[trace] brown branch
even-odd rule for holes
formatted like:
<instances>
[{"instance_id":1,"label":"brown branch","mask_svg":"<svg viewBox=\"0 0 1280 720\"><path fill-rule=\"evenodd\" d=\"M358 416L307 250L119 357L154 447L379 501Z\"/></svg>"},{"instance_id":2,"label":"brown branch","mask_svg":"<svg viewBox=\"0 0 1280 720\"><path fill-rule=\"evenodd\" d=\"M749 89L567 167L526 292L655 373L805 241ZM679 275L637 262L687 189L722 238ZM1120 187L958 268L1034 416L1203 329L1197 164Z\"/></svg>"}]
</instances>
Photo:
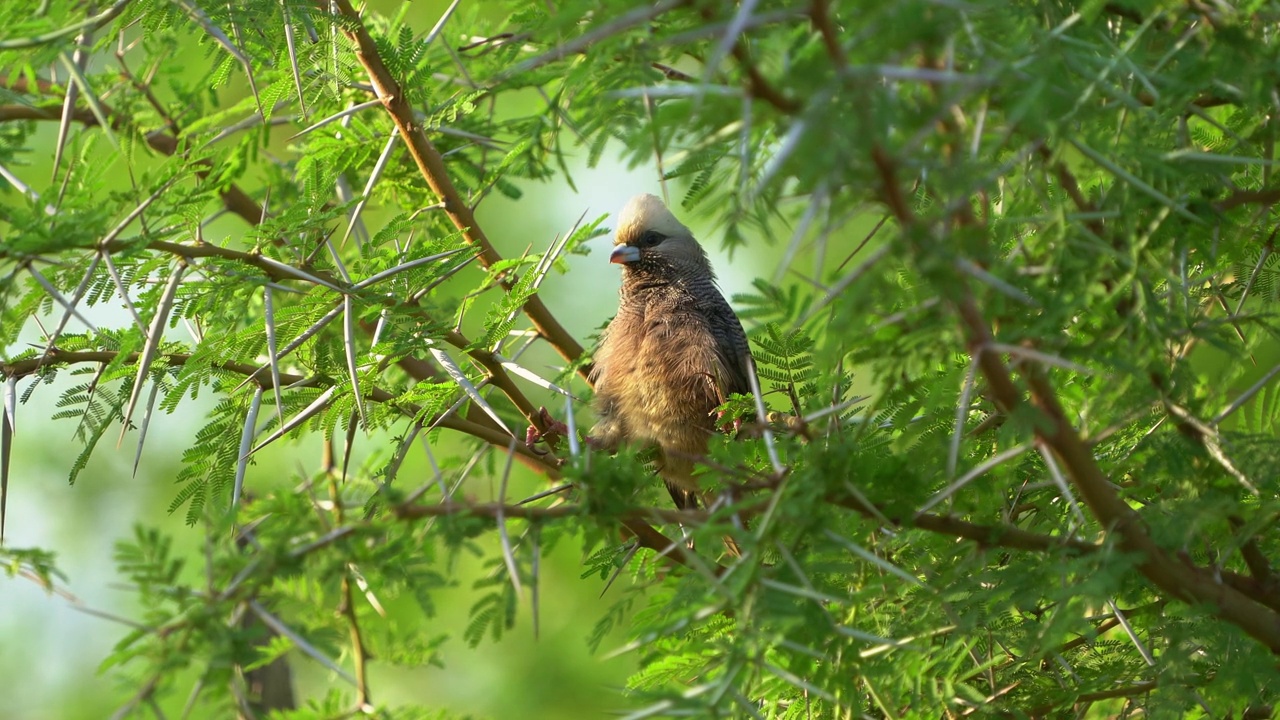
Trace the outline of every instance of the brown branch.
<instances>
[{"instance_id":1,"label":"brown branch","mask_svg":"<svg viewBox=\"0 0 1280 720\"><path fill-rule=\"evenodd\" d=\"M827 497L829 503L857 511L870 519L887 519L896 527L911 527L975 542L982 547L995 547L1028 551L1043 551L1066 550L1079 554L1090 554L1103 550L1102 545L1066 537L1030 532L1008 524L988 525L974 523L950 516L923 513L905 517L886 516L882 508L867 506L852 496L835 494ZM1280 612L1280 590L1270 584L1259 583L1255 578L1227 570L1198 570L1206 578L1219 577L1222 582L1259 603Z\"/></svg>"},{"instance_id":2,"label":"brown branch","mask_svg":"<svg viewBox=\"0 0 1280 720\"><path fill-rule=\"evenodd\" d=\"M678 564L697 570L711 569L718 575L726 572L725 568L697 555L682 542L671 540L651 525L649 519L657 519L663 522L697 525L705 523L708 517L707 513L694 510L674 510L658 508L638 508L623 513L618 520L628 533L634 536L641 545ZM450 517L465 516L493 519L551 520L587 514L587 510L581 506L565 505L542 507L496 503L471 504L455 502L445 502L431 505L416 504L394 507L396 517L408 520L429 517Z\"/></svg>"},{"instance_id":3,"label":"brown branch","mask_svg":"<svg viewBox=\"0 0 1280 720\"><path fill-rule=\"evenodd\" d=\"M1153 680L1137 683L1108 690L1089 693L1078 694L1073 701L1075 705L1097 702L1102 700L1128 697L1149 693L1157 688L1157 681ZM1060 710L1060 703L1047 704L1025 712L1028 717L1041 717Z\"/></svg>"},{"instance_id":4,"label":"brown branch","mask_svg":"<svg viewBox=\"0 0 1280 720\"><path fill-rule=\"evenodd\" d=\"M1251 536L1245 540L1240 549L1241 555L1252 576L1261 586L1265 587L1275 582L1275 575L1270 563L1258 545L1256 537ZM1240 517L1232 515L1227 518L1234 533L1240 532L1244 525L1244 521Z\"/></svg>"},{"instance_id":5,"label":"brown branch","mask_svg":"<svg viewBox=\"0 0 1280 720\"><path fill-rule=\"evenodd\" d=\"M897 528L910 527L973 541L984 547L997 547L1033 551L1044 551L1066 549L1083 554L1091 553L1101 549L1100 545L1070 538L1033 533L1008 524L994 525L984 525L970 522L950 516L927 513L919 513L904 517L888 516L882 508L869 506L854 496L842 494L831 494L826 497L829 503L854 510L871 519L886 519Z\"/></svg>"},{"instance_id":6,"label":"brown branch","mask_svg":"<svg viewBox=\"0 0 1280 720\"><path fill-rule=\"evenodd\" d=\"M1252 204L1265 205L1270 205L1280 202L1280 189L1265 189L1261 190L1243 190L1237 191L1213 205L1215 209L1225 212L1239 206Z\"/></svg>"},{"instance_id":7,"label":"brown branch","mask_svg":"<svg viewBox=\"0 0 1280 720\"><path fill-rule=\"evenodd\" d=\"M116 360L120 353L113 350L81 351L64 351L54 348L44 354L18 361L0 364L0 375L20 379L34 374L47 367L89 363L105 364ZM470 435L500 448L507 449L511 446L511 436L500 430L482 425L450 414L428 420L424 424L447 428ZM248 377L265 389L272 389L272 376L269 368L234 362L219 362L212 365L224 371ZM552 479L560 478L559 466L519 442L516 446L517 457L525 464ZM415 417L422 409L410 403L400 403L397 395L378 387L366 388L367 398L375 402L392 404L408 417ZM191 354L174 353L161 356L156 360L171 366L183 366L190 360ZM305 376L283 372L279 374L281 385L290 385L307 380ZM133 352L124 359L129 363L136 363L141 353ZM328 380L322 379L325 385L332 385Z\"/></svg>"},{"instance_id":8,"label":"brown branch","mask_svg":"<svg viewBox=\"0 0 1280 720\"><path fill-rule=\"evenodd\" d=\"M1229 105L1240 104L1241 101L1215 95L1202 95L1191 99L1188 103L1192 106L1203 109ZM1136 99L1142 104L1149 107L1154 106L1157 102L1157 97L1146 91L1142 91L1137 94Z\"/></svg>"},{"instance_id":9,"label":"brown branch","mask_svg":"<svg viewBox=\"0 0 1280 720\"><path fill-rule=\"evenodd\" d=\"M839 71L847 66L847 58L830 14L829 0L812 0L810 15L813 24L818 30L828 54Z\"/></svg>"},{"instance_id":10,"label":"brown branch","mask_svg":"<svg viewBox=\"0 0 1280 720\"><path fill-rule=\"evenodd\" d=\"M154 93L149 83L138 79L129 68L125 60L127 52L124 47L118 47L115 56L124 77L134 88L137 92L141 93L157 114L163 120L168 131L175 137L180 137L181 131L176 121L165 106Z\"/></svg>"},{"instance_id":11,"label":"brown branch","mask_svg":"<svg viewBox=\"0 0 1280 720\"><path fill-rule=\"evenodd\" d=\"M386 67L370 34L362 22L360 16L348 0L334 0L341 17L343 33L355 44L356 56L364 67L377 94L392 119L420 173L445 206L445 211L468 243L478 248L480 262L486 269L502 259L476 220L471 207L452 182L442 157L415 118L414 113L397 80ZM583 354L583 348L549 311L536 293L525 302L524 311L541 336L547 340L566 361L573 362ZM590 368L585 366L578 370L584 379L588 377ZM504 287L510 288L510 279L503 279Z\"/></svg>"},{"instance_id":12,"label":"brown branch","mask_svg":"<svg viewBox=\"0 0 1280 720\"><path fill-rule=\"evenodd\" d=\"M147 249L165 252L189 261L198 258L217 258L243 263L259 270L272 281L306 281L299 276L282 270L278 264L269 262L260 252L247 252L205 243L191 245L157 240L146 244ZM512 402L530 425L545 431L545 424L538 410L514 382L510 375L493 354L483 348L473 348L468 338L456 331L449 331L444 337L445 341L457 348L462 349L485 370L491 383L500 389ZM432 316L415 302L402 302L391 296L382 295L364 299L380 303L385 307L406 313L428 323L434 322ZM322 270L304 266L305 272L345 293L350 290L341 280ZM131 244L124 240L116 240L101 246L109 252L126 248ZM0 248L0 258L7 257L7 253Z\"/></svg>"},{"instance_id":13,"label":"brown branch","mask_svg":"<svg viewBox=\"0 0 1280 720\"><path fill-rule=\"evenodd\" d=\"M880 508L870 508L851 496L831 495L827 499L830 503L855 510L871 519L887 518L895 527L910 527L973 541L984 547L995 547L1028 551L1043 551L1066 550L1079 554L1091 554L1103 549L1102 545L1065 537L1030 532L1008 524L986 525L966 521L950 516L922 513L907 517L890 517ZM1271 583L1262 583L1253 577L1227 570L1196 569L1207 582L1213 582L1214 577L1220 578L1223 583L1260 604L1280 612L1280 590Z\"/></svg>"},{"instance_id":14,"label":"brown branch","mask_svg":"<svg viewBox=\"0 0 1280 720\"><path fill-rule=\"evenodd\" d=\"M397 518L408 520L436 517L449 517L464 516L493 519L500 517L511 519L536 520L554 520L584 514L583 508L570 505L559 505L551 507L539 507L527 505L510 505L499 503L486 503L474 504L449 501L435 504L417 504L396 506L393 511Z\"/></svg>"},{"instance_id":15,"label":"brown branch","mask_svg":"<svg viewBox=\"0 0 1280 720\"><path fill-rule=\"evenodd\" d=\"M1030 405L1039 411L1043 421L1033 424L1037 440L1051 450L1099 523L1110 532L1118 534L1120 547L1141 557L1138 568L1158 589L1191 604L1205 604L1214 608L1218 616L1238 627L1280 655L1280 615L1225 583L1217 582L1208 571L1172 558L1150 537L1140 516L1116 492L1094 458L1091 450L1076 432L1044 374L1032 366L1025 374L1030 390ZM956 297L951 298L966 336L968 349L988 383L988 394L1001 411L1010 414L1028 405L999 354L986 350L995 342L967 287L965 278L955 278ZM915 235L911 230L919 222L900 197L893 161L877 146L872 156L881 176L882 192L909 240Z\"/></svg>"},{"instance_id":16,"label":"brown branch","mask_svg":"<svg viewBox=\"0 0 1280 720\"><path fill-rule=\"evenodd\" d=\"M339 611L348 623L352 662L355 670L356 684L356 707L363 711L371 704L368 675L368 653L357 616L349 569L345 569L341 582L341 598Z\"/></svg>"},{"instance_id":17,"label":"brown branch","mask_svg":"<svg viewBox=\"0 0 1280 720\"><path fill-rule=\"evenodd\" d=\"M736 40L730 52L746 75L746 91L749 96L763 100L784 114L791 115L798 113L802 106L799 102L787 96L773 86L763 75L753 63L745 46L740 40ZM715 19L714 5L704 5L699 8L699 13L704 20L709 22Z\"/></svg>"},{"instance_id":18,"label":"brown branch","mask_svg":"<svg viewBox=\"0 0 1280 720\"><path fill-rule=\"evenodd\" d=\"M1128 20L1138 25L1142 25L1145 21L1141 13L1115 2L1108 2L1104 4L1103 9L1106 12Z\"/></svg>"},{"instance_id":19,"label":"brown branch","mask_svg":"<svg viewBox=\"0 0 1280 720\"><path fill-rule=\"evenodd\" d=\"M1054 159L1052 152L1042 143L1038 150L1040 157L1047 163L1051 163L1051 169L1061 185L1078 209L1083 213L1097 213L1097 207L1084 196L1074 175L1063 161ZM1106 241L1105 225L1097 217L1084 220L1084 226L1100 240ZM1128 316L1132 309L1133 300L1124 296L1117 298L1114 308L1118 316ZM1100 278L1101 285L1109 294L1115 286L1115 280L1105 275ZM1119 250L1117 243L1113 241L1111 246Z\"/></svg>"},{"instance_id":20,"label":"brown branch","mask_svg":"<svg viewBox=\"0 0 1280 720\"><path fill-rule=\"evenodd\" d=\"M1058 654L1065 654L1070 651L1087 644L1090 644L1107 632L1121 625L1119 617L1113 614L1096 626L1090 635L1082 635L1059 646L1057 650ZM1132 618L1140 614L1162 609L1167 603L1163 600L1157 600L1147 604L1122 611L1125 617Z\"/></svg>"},{"instance_id":21,"label":"brown branch","mask_svg":"<svg viewBox=\"0 0 1280 720\"><path fill-rule=\"evenodd\" d=\"M641 546L655 551L661 556L697 571L702 571L708 568L717 576L723 575L728 569L698 556L681 541L671 540L643 519L636 517L623 517L622 523L627 532L634 536Z\"/></svg>"},{"instance_id":22,"label":"brown branch","mask_svg":"<svg viewBox=\"0 0 1280 720\"><path fill-rule=\"evenodd\" d=\"M1093 628L1092 635L1082 635L1059 646L1056 652L1059 654L1063 654L1082 646L1093 643L1098 637L1120 625L1120 620L1116 617L1111 617L1100 623L1097 627Z\"/></svg>"},{"instance_id":23,"label":"brown branch","mask_svg":"<svg viewBox=\"0 0 1280 720\"><path fill-rule=\"evenodd\" d=\"M262 207L235 183L229 183L217 192L227 210L236 215L252 226L256 226L261 222L263 215ZM171 135L160 133L150 133L144 136L149 146L167 156L178 155L179 141ZM211 172L209 160L201 160L196 165L206 169L197 170L196 175L202 180L206 180ZM284 244L283 238L277 238L271 242L279 247Z\"/></svg>"},{"instance_id":24,"label":"brown branch","mask_svg":"<svg viewBox=\"0 0 1280 720\"><path fill-rule=\"evenodd\" d=\"M1274 582L1264 585L1251 576L1226 570L1219 570L1210 577L1219 577L1221 581L1237 591L1262 604L1280 613L1280 591Z\"/></svg>"},{"instance_id":25,"label":"brown branch","mask_svg":"<svg viewBox=\"0 0 1280 720\"><path fill-rule=\"evenodd\" d=\"M468 516L495 519L499 518L531 520L554 520L590 513L587 509L581 506L563 504L549 507L495 503L467 503L453 501L434 504L401 505L394 509L395 515L402 519L418 519L431 517ZM624 519L646 521L651 519L666 523L677 523L692 526L705 524L710 516L707 512L698 510L682 510L652 507L629 510L620 516Z\"/></svg>"},{"instance_id":26,"label":"brown branch","mask_svg":"<svg viewBox=\"0 0 1280 720\"><path fill-rule=\"evenodd\" d=\"M371 702L368 678L368 661L369 655L358 620L351 580L351 575L355 568L348 563L344 563L340 585L340 598L338 612L347 622L351 647L352 662L355 671L356 687L356 707L358 712L363 712ZM341 527L345 521L345 511L338 476L330 472L329 481L329 492L336 524Z\"/></svg>"},{"instance_id":27,"label":"brown branch","mask_svg":"<svg viewBox=\"0 0 1280 720\"><path fill-rule=\"evenodd\" d=\"M769 82L752 62L744 46L739 43L733 47L732 53L747 74L748 85L747 90L750 96L764 100L781 112L788 115L797 113L801 108L801 103L785 95Z\"/></svg>"},{"instance_id":28,"label":"brown branch","mask_svg":"<svg viewBox=\"0 0 1280 720\"><path fill-rule=\"evenodd\" d=\"M492 353L483 349L471 349L469 340L456 331L445 337L454 346L464 350L487 372L491 382L513 402L529 424L541 430L546 429L537 408L527 398ZM244 252L207 244L188 245L154 240L148 247L186 258L215 257L239 261L257 268L275 281L300 279L267 262L258 253ZM540 299L535 296L524 307L542 335L552 342L566 359L571 361L582 354L582 348L550 315ZM231 184L219 192L226 207L252 225L257 226L262 218L262 209L254 200L235 185ZM500 259L478 228L469 208L459 203L476 232L467 235L469 241L481 246L481 260L486 267ZM162 154L173 155L178 152L179 142L174 136L164 133L151 133L146 136L148 144ZM411 313L430 320L426 313L415 305L397 302L394 298L385 297L380 300L386 306L401 309L412 308ZM35 108L35 119L59 119L60 110ZM320 270L307 269L310 273L338 287L343 284ZM434 156L439 169L443 174L443 160L422 134L417 132ZM104 104L104 109L114 128L123 126L119 116ZM52 84L42 80L38 85L41 92L52 91ZM108 251L127 246L123 241L107 244ZM20 81L12 86L21 92L27 89L27 82ZM457 192L450 183L447 187L453 198L458 199ZM550 320L551 325L539 324L539 316ZM202 179L208 176L208 170L196 172ZM587 365L580 370L586 376L590 369ZM445 197L440 188L433 186L433 190ZM486 250L492 255L487 262L484 256ZM456 225L461 220L451 212ZM88 119L97 120L88 112ZM274 244L284 244L278 238ZM402 136L409 136L402 128ZM563 344L565 338L571 345Z\"/></svg>"},{"instance_id":29,"label":"brown branch","mask_svg":"<svg viewBox=\"0 0 1280 720\"><path fill-rule=\"evenodd\" d=\"M244 701L250 713L239 712L236 720L248 720L266 716L271 710L284 710L297 708L292 672L288 656L279 656L269 663L245 670L245 663L237 663L236 668L242 673L244 685ZM264 623L260 615L250 610L250 606L246 603L238 607L240 629L251 634L250 646L253 659L280 636L277 630ZM239 533L236 538L236 546L243 551L250 543L251 533ZM225 598L210 585L209 595Z\"/></svg>"},{"instance_id":30,"label":"brown branch","mask_svg":"<svg viewBox=\"0 0 1280 720\"><path fill-rule=\"evenodd\" d=\"M1091 553L1100 549L1098 545L1071 538L1034 533L1008 525L982 525L947 516L921 514L911 519L907 524L932 532L950 535L974 541L982 546L1034 551L1065 549L1078 553Z\"/></svg>"},{"instance_id":31,"label":"brown branch","mask_svg":"<svg viewBox=\"0 0 1280 720\"><path fill-rule=\"evenodd\" d=\"M1054 161L1052 153L1048 148L1042 145L1038 151L1042 159L1046 162L1052 162L1051 167L1060 184L1076 206L1083 213L1091 213L1096 212L1096 207L1084 196L1074 175L1062 161ZM1105 237L1104 228L1100 220L1093 218L1085 221L1085 224L1094 235L1101 239Z\"/></svg>"},{"instance_id":32,"label":"brown branch","mask_svg":"<svg viewBox=\"0 0 1280 720\"><path fill-rule=\"evenodd\" d=\"M217 192L227 210L240 217L246 222L255 226L260 222L263 214L261 206L234 183L229 183ZM148 145L155 151L167 156L178 154L179 140L166 132L140 133ZM9 117L0 114L0 119L60 120L60 109L51 114L44 111L48 108L36 107L26 114L17 109L22 106L5 106L9 111ZM124 132L132 129L123 117L104 101L98 100L112 130ZM100 124L91 112L76 110L71 118L89 128ZM15 92L32 92L25 78L20 78L11 83L0 82L0 86ZM196 176L206 181L212 170L209 161L201 160L197 164ZM46 80L39 79L35 93L49 94L54 92L55 86Z\"/></svg>"},{"instance_id":33,"label":"brown branch","mask_svg":"<svg viewBox=\"0 0 1280 720\"><path fill-rule=\"evenodd\" d=\"M690 83L698 82L697 78L675 68L665 64L657 62L652 62L650 66L662 73L667 80Z\"/></svg>"}]
</instances>

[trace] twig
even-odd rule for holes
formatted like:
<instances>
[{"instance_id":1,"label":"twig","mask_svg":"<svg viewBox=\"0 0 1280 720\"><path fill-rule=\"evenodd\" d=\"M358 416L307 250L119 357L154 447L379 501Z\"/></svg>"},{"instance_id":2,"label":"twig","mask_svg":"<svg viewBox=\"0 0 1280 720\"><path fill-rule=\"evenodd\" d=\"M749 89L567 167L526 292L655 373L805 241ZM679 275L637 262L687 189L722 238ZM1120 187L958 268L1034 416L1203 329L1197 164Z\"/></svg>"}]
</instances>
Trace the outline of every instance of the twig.
<instances>
[{"instance_id":1,"label":"twig","mask_svg":"<svg viewBox=\"0 0 1280 720\"><path fill-rule=\"evenodd\" d=\"M1153 584L1174 597L1190 603L1209 605L1220 618L1232 623L1276 653L1280 653L1280 615L1228 585L1215 581L1212 575L1201 568L1174 559L1151 538L1136 511L1122 499L1097 464L1091 450L1072 425L1043 372L1034 365L1023 371L1029 387L1029 400L1025 399L999 354L981 351L995 341L962 276L956 277L952 301L969 346L988 385L989 396L1003 413L1010 414L1028 405L1039 411L1043 419L1033 425L1037 438L1053 452L1098 522L1119 537L1121 548L1140 556L1139 569ZM883 197L903 228L906 239L916 237L917 218L901 197L893 161L878 145L873 151L873 160L880 174Z\"/></svg>"},{"instance_id":2,"label":"twig","mask_svg":"<svg viewBox=\"0 0 1280 720\"><path fill-rule=\"evenodd\" d=\"M697 570L711 566L718 575L726 569L710 563L689 550L682 542L671 540L649 523L650 518L664 522L688 525L705 523L708 517L707 512L692 510L675 510L656 508L641 508L628 511L619 517L619 522L640 544L681 565ZM552 507L533 507L526 505L507 505L498 503L470 504L448 501L439 504L398 506L393 509L397 517L408 520L426 517L445 517L468 516L487 519L514 518L529 520L542 519L556 519L587 514L584 508L571 505L559 505Z\"/></svg>"},{"instance_id":3,"label":"twig","mask_svg":"<svg viewBox=\"0 0 1280 720\"><path fill-rule=\"evenodd\" d=\"M88 363L106 364L115 360L120 353L113 350L85 351L62 351L55 348L46 355L0 364L0 376L20 378L35 374L46 367ZM461 432L501 447L507 447L510 437L507 433L451 415L434 422L440 426ZM273 384L269 368L234 362L212 363L216 368L239 375L248 376L266 390ZM517 452L527 463L553 480L561 476L557 464L540 456L522 444L518 444ZM421 410L416 405L400 403L395 395L379 387L367 389L366 397L373 402L394 404L405 416L414 417ZM183 365L192 357L188 354L172 353L157 357L154 362L177 366ZM287 386L307 380L304 376L281 372L279 381ZM134 352L125 357L126 362L132 364L138 361L140 353ZM323 386L332 386L332 380L322 380Z\"/></svg>"},{"instance_id":4,"label":"twig","mask_svg":"<svg viewBox=\"0 0 1280 720\"><path fill-rule=\"evenodd\" d=\"M802 106L799 102L785 95L770 83L753 63L745 46L741 41L735 40L731 49L731 53L746 75L746 91L752 97L763 100L785 115L793 115L799 112ZM714 19L715 14L711 4L698 8L702 18L708 22ZM713 73L716 68L709 68Z\"/></svg>"},{"instance_id":5,"label":"twig","mask_svg":"<svg viewBox=\"0 0 1280 720\"><path fill-rule=\"evenodd\" d=\"M811 7L810 14L813 25L818 29L827 52L834 62L838 71L846 67L848 63L846 54L841 44L830 14L829 0L813 0Z\"/></svg>"},{"instance_id":6,"label":"twig","mask_svg":"<svg viewBox=\"0 0 1280 720\"><path fill-rule=\"evenodd\" d=\"M84 20L50 32L35 37L0 41L0 51L7 50L20 50L54 42L68 36L73 35L83 30L88 31L94 30L113 20L123 12L131 0L118 0L105 10Z\"/></svg>"},{"instance_id":7,"label":"twig","mask_svg":"<svg viewBox=\"0 0 1280 720\"><path fill-rule=\"evenodd\" d=\"M469 204L461 195L447 172L443 158L425 134L422 124L418 122L397 80L385 66L374 40L364 25L359 14L348 0L334 0L334 5L343 18L343 31L355 45L356 56L365 68L376 93L394 122L419 172L444 205L445 211L468 243L478 248L480 264L487 269L502 259L478 223ZM583 348L549 311L538 295L533 295L524 304L524 310L537 330L565 360L573 362L583 354ZM578 370L584 379L589 376L590 368L585 365ZM503 277L503 286L509 288L512 281Z\"/></svg>"},{"instance_id":8,"label":"twig","mask_svg":"<svg viewBox=\"0 0 1280 720\"><path fill-rule=\"evenodd\" d=\"M255 200L233 183L228 183L217 192L225 207L251 225L258 225L262 216L262 209ZM158 132L141 133L148 146L166 156L176 155L179 145L178 140L171 134ZM107 104L99 101L100 106L106 118L111 130L121 131L129 128L128 123ZM99 125L98 120L93 114L76 111L71 114L71 118L87 127ZM15 92L32 92L25 79L20 78L10 83L0 81L0 86ZM212 169L208 160L202 160L195 163L197 177L203 180L207 179ZM30 113L29 119L59 120L60 110L47 113ZM43 94L52 92L54 84L42 79L36 82L36 91ZM278 240L276 244L282 244L283 240Z\"/></svg>"}]
</instances>

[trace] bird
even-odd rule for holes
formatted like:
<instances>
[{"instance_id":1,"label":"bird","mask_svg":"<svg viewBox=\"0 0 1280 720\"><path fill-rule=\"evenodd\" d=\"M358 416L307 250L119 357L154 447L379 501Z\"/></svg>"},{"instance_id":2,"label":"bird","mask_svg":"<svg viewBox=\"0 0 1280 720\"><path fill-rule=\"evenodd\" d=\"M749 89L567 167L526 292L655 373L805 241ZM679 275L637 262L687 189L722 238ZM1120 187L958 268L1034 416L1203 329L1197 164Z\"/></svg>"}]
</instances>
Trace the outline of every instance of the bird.
<instances>
[{"instance_id":1,"label":"bird","mask_svg":"<svg viewBox=\"0 0 1280 720\"><path fill-rule=\"evenodd\" d=\"M747 338L739 319L720 292L707 254L692 234L655 195L643 194L633 197L619 213L610 263L621 264L622 276L618 312L605 329L593 358L594 406L597 421L588 436L594 446L613 452L623 445L658 448L658 469L678 509L696 509L701 491L693 474L697 458L705 456L719 423L714 411L733 393L751 393L750 374L754 367Z\"/></svg>"}]
</instances>

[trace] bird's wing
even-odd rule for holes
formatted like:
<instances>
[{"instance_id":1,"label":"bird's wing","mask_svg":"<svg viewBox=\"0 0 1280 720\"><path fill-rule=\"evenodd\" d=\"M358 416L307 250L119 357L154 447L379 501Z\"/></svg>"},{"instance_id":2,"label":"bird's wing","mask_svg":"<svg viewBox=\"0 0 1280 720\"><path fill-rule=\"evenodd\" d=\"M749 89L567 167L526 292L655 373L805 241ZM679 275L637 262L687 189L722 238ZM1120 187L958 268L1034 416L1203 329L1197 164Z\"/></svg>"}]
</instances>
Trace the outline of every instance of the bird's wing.
<instances>
[{"instance_id":1,"label":"bird's wing","mask_svg":"<svg viewBox=\"0 0 1280 720\"><path fill-rule=\"evenodd\" d=\"M750 374L752 370L750 347L744 331L737 317L724 299L717 296L719 302L714 304L707 313L709 328L716 342L716 354L720 372L717 373L721 392L726 399L730 394L751 394Z\"/></svg>"}]
</instances>

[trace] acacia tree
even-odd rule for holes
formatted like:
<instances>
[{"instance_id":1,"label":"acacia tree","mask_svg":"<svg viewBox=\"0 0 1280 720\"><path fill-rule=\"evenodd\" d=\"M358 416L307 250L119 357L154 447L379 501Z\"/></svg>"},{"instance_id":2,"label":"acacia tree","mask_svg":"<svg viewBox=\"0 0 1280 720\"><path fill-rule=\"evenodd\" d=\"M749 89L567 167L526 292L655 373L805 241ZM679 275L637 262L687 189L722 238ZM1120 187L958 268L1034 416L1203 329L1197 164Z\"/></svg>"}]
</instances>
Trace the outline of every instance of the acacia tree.
<instances>
[{"instance_id":1,"label":"acacia tree","mask_svg":"<svg viewBox=\"0 0 1280 720\"><path fill-rule=\"evenodd\" d=\"M68 468L72 481L101 440L144 443L148 426L206 393L218 399L186 451L173 508L208 534L207 587L182 585L161 535L144 532L119 557L148 614L115 655L143 677L125 715L195 700L198 711L300 717L415 711L381 706L367 671L373 657L422 659L425 630L390 632L367 596L389 590L430 601L456 552L486 546L495 575L465 634L472 641L513 624L517 602L537 601L539 555L553 542L581 544L587 584L633 576L596 634L623 625L641 664L626 693L636 716L869 717L1174 713L1268 717L1279 687L1280 617L1276 330L1275 157L1280 5L1270 2L748 2L573 0L479 8L456 2L424 23L413 3L388 16L341 1L25 2L0 5L0 169L3 173L4 486L9 484L16 417L57 412L75 424L83 452ZM501 257L473 211L495 192L518 197L521 182L565 174L575 151L593 163L615 152L680 184L680 213L713 217L730 248L783 247L780 272L735 300L752 337L762 392L728 399L726 411L745 420L740 437L716 444L701 479L724 499L710 510L667 510L642 455L600 456L569 436L526 445L525 427L549 430L545 404L575 429L588 422L590 340L570 335L537 296L566 256L609 229L603 217L520 257ZM288 487L253 484L256 451L318 434L335 450L325 472ZM288 685L288 664L319 663L352 682L301 711ZM58 127L52 182L23 173L37 130ZM51 582L50 549L3 547L9 567ZM514 467L546 477L549 491L522 503L505 492ZM560 374L535 372L519 358L528 347L562 357ZM81 311L102 304L125 309L119 327L91 326ZM384 444L377 464L349 464L357 437ZM472 501L463 480L501 487L491 502ZM401 464L424 452L435 472L406 478ZM18 331L41 320L41 347L16 347ZM206 222L229 212L237 229L212 238ZM184 667L200 677L195 692L171 680ZM58 397L43 383L67 375L75 383ZM721 554L721 536L731 534L742 555Z\"/></svg>"}]
</instances>

